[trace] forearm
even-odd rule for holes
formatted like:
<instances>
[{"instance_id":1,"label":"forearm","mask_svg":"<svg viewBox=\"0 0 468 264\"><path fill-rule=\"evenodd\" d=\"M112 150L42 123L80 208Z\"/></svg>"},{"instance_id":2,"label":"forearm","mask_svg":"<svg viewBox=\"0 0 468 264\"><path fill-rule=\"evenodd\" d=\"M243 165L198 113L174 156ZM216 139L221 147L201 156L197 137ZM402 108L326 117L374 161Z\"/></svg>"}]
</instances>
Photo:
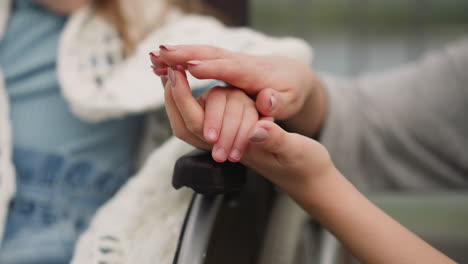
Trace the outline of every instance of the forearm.
<instances>
[{"instance_id":1,"label":"forearm","mask_svg":"<svg viewBox=\"0 0 468 264\"><path fill-rule=\"evenodd\" d=\"M368 200L335 169L327 177L314 177L318 179L301 191L296 191L293 198L330 231L336 235L352 253L356 257L363 263L455 263L406 229L374 205Z\"/></svg>"},{"instance_id":2,"label":"forearm","mask_svg":"<svg viewBox=\"0 0 468 264\"><path fill-rule=\"evenodd\" d=\"M328 100L324 84L319 79L314 76L311 76L309 84L306 85L309 92L304 101L302 109L297 114L286 120L279 121L279 124L288 131L297 133L312 138L317 138L321 130L326 117L328 105Z\"/></svg>"}]
</instances>

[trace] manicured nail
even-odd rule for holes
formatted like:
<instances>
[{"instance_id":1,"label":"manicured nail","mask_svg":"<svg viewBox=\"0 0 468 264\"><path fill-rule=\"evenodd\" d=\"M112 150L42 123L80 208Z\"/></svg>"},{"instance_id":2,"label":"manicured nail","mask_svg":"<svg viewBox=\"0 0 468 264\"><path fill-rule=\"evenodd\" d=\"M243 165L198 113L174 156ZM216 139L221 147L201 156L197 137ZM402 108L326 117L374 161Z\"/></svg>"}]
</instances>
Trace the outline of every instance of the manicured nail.
<instances>
[{"instance_id":1,"label":"manicured nail","mask_svg":"<svg viewBox=\"0 0 468 264\"><path fill-rule=\"evenodd\" d=\"M159 51L152 51L151 53L150 51L150 56L157 57L161 56L160 55Z\"/></svg>"},{"instance_id":2,"label":"manicured nail","mask_svg":"<svg viewBox=\"0 0 468 264\"><path fill-rule=\"evenodd\" d=\"M162 85L164 90L165 90L165 84L169 83L169 81L166 75L162 75L164 76L160 76L161 78Z\"/></svg>"},{"instance_id":3,"label":"manicured nail","mask_svg":"<svg viewBox=\"0 0 468 264\"><path fill-rule=\"evenodd\" d=\"M176 50L176 46L168 45L160 45L159 48L162 49L169 51L172 51Z\"/></svg>"},{"instance_id":4,"label":"manicured nail","mask_svg":"<svg viewBox=\"0 0 468 264\"><path fill-rule=\"evenodd\" d=\"M273 112L276 108L277 104L277 100L275 96L273 95L271 95L270 98L270 112Z\"/></svg>"},{"instance_id":5,"label":"manicured nail","mask_svg":"<svg viewBox=\"0 0 468 264\"><path fill-rule=\"evenodd\" d=\"M208 129L207 134L207 139L212 141L216 141L218 137L217 134L216 129L210 128L212 129Z\"/></svg>"},{"instance_id":6,"label":"manicured nail","mask_svg":"<svg viewBox=\"0 0 468 264\"><path fill-rule=\"evenodd\" d=\"M154 74L160 77L166 75L167 75L167 69L162 69L153 65L151 66L149 67L151 67Z\"/></svg>"},{"instance_id":7,"label":"manicured nail","mask_svg":"<svg viewBox=\"0 0 468 264\"><path fill-rule=\"evenodd\" d=\"M168 76L171 83L171 86L174 87L175 87L176 83L176 78L175 80L174 72L172 68L168 68Z\"/></svg>"},{"instance_id":8,"label":"manicured nail","mask_svg":"<svg viewBox=\"0 0 468 264\"><path fill-rule=\"evenodd\" d=\"M227 157L226 151L222 148L218 148L220 149L215 150L213 154L213 158L217 161L219 162L223 162L226 161Z\"/></svg>"},{"instance_id":9,"label":"manicured nail","mask_svg":"<svg viewBox=\"0 0 468 264\"><path fill-rule=\"evenodd\" d=\"M201 64L205 62L198 60L191 60L193 61L189 61L186 63L192 66L196 66Z\"/></svg>"},{"instance_id":10,"label":"manicured nail","mask_svg":"<svg viewBox=\"0 0 468 264\"><path fill-rule=\"evenodd\" d=\"M255 129L254 134L248 139L253 142L261 142L265 140L268 136L268 131L266 129L259 127Z\"/></svg>"},{"instance_id":11,"label":"manicured nail","mask_svg":"<svg viewBox=\"0 0 468 264\"><path fill-rule=\"evenodd\" d=\"M236 162L240 160L241 158L241 154L239 150L236 149L232 150L232 151L229 156L231 160L232 161Z\"/></svg>"}]
</instances>

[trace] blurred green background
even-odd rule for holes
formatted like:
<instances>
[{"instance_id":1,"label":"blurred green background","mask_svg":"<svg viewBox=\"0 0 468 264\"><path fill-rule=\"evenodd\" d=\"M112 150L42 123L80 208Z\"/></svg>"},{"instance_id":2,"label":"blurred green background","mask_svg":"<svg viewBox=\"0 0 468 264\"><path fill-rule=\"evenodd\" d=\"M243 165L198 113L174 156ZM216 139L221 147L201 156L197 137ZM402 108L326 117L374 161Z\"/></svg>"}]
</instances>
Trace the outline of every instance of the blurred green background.
<instances>
[{"instance_id":1,"label":"blurred green background","mask_svg":"<svg viewBox=\"0 0 468 264\"><path fill-rule=\"evenodd\" d=\"M253 27L267 33L279 36L290 35L300 37L310 42L316 50L316 59L313 64L317 69L345 75L353 75L364 72L382 70L416 59L429 50L442 47L447 43L459 38L468 32L468 0L251 0L251 23Z\"/></svg>"},{"instance_id":2,"label":"blurred green background","mask_svg":"<svg viewBox=\"0 0 468 264\"><path fill-rule=\"evenodd\" d=\"M382 71L417 59L430 50L443 48L446 44L468 36L468 0L251 0L251 25L258 30L277 36L293 36L303 38L313 46L315 51L314 68L339 75L352 76L365 73ZM468 191L464 192L376 194L370 195L371 199L394 217L433 245L461 263L468 263Z\"/></svg>"}]
</instances>

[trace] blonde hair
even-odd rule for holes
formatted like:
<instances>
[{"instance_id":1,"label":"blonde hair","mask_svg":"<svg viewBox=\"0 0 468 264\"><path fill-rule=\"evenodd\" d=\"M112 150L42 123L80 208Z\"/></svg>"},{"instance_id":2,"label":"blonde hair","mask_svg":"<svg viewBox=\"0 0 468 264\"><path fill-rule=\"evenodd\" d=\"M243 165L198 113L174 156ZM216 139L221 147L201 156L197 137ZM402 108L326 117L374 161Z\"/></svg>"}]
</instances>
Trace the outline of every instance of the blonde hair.
<instances>
[{"instance_id":1,"label":"blonde hair","mask_svg":"<svg viewBox=\"0 0 468 264\"><path fill-rule=\"evenodd\" d=\"M128 54L132 52L139 41L143 39L150 31L163 24L165 19L164 15L159 18L150 25L140 25L141 28L129 28L130 23L129 18L125 15L122 0L95 0L94 2L97 12L109 21L116 29L123 43L125 53ZM198 14L214 16L226 23L230 22L217 10L203 3L202 0L153 0L156 1L165 1L165 7L168 11L172 7L177 7L185 13L192 14ZM142 12L142 6L131 7L137 10L135 12ZM165 9L161 14L166 14Z\"/></svg>"}]
</instances>

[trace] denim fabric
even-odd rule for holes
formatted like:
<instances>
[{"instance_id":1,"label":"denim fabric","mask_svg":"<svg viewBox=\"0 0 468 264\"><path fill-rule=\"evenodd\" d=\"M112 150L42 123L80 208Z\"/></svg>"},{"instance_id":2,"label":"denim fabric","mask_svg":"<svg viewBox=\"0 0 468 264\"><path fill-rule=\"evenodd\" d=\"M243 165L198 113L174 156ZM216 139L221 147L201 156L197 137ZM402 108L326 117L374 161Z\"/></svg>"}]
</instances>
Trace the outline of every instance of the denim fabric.
<instances>
[{"instance_id":1,"label":"denim fabric","mask_svg":"<svg viewBox=\"0 0 468 264\"><path fill-rule=\"evenodd\" d=\"M0 66L3 73L10 102L10 108L14 145L14 164L17 174L17 192L11 204L0 254L0 264L25 264L29 263L42 264L68 263L71 258L76 240L87 226L96 209L109 199L127 179L134 169L134 160L137 155L143 120L143 116L135 116L91 124L81 121L70 112L68 104L61 95L56 72L56 64L58 43L66 18L51 13L31 0L16 0L4 36L0 41Z\"/></svg>"},{"instance_id":2,"label":"denim fabric","mask_svg":"<svg viewBox=\"0 0 468 264\"><path fill-rule=\"evenodd\" d=\"M11 204L3 246L0 252L0 264L59 264L68 263L71 259L75 243L80 233L84 231L96 209L111 197L128 178L131 172L123 170L117 171L113 168L105 168L89 160L75 159L55 153L46 153L23 148L14 148L14 160L17 170L17 193Z\"/></svg>"}]
</instances>

